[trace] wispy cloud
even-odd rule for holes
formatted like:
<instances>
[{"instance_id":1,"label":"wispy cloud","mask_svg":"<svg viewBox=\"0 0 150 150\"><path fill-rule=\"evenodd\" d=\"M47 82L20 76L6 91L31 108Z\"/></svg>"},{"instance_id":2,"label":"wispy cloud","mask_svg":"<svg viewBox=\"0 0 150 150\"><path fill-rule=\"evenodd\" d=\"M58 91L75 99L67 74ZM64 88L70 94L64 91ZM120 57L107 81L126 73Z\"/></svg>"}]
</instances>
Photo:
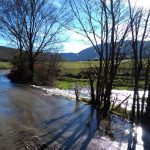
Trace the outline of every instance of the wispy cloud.
<instances>
[{"instance_id":1,"label":"wispy cloud","mask_svg":"<svg viewBox=\"0 0 150 150\"><path fill-rule=\"evenodd\" d=\"M67 32L66 35L68 38L68 40L67 41L63 43L64 51L65 52L72 52L77 53L82 50L91 46L91 45L87 39L83 36L74 32L70 30L70 31Z\"/></svg>"},{"instance_id":2,"label":"wispy cloud","mask_svg":"<svg viewBox=\"0 0 150 150\"><path fill-rule=\"evenodd\" d=\"M144 7L146 9L150 9L150 0L131 0L131 4L135 5L136 3L136 6L140 7Z\"/></svg>"}]
</instances>

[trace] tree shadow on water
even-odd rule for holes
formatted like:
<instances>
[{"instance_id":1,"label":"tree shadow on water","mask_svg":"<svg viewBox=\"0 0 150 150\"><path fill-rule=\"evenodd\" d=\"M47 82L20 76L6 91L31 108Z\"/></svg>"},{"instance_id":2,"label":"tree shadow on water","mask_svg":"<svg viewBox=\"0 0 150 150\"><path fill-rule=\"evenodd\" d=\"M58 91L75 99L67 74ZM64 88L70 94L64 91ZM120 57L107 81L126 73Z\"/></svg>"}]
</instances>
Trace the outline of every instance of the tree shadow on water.
<instances>
[{"instance_id":1,"label":"tree shadow on water","mask_svg":"<svg viewBox=\"0 0 150 150\"><path fill-rule=\"evenodd\" d=\"M118 138L119 139L123 138L124 133L121 133L121 129L126 127L125 126L124 122L122 122L122 125L120 130L120 123L118 126L118 118L113 116L109 115L105 118L101 112L96 110L92 107L84 105L86 107L83 107L83 104L81 104L77 102L74 106L72 110L73 111L66 111L58 116L46 121L45 123L47 126L47 133L42 135L41 138L47 139L47 142L40 147L40 150L46 149L49 145L53 144L56 141L61 144L61 149L67 150L68 149L77 149L84 150L88 148L89 148L89 142L90 144L91 148L95 148L95 145L92 145L92 142L96 142L96 147L98 148L99 140L102 140L99 142L103 142L105 143L101 146L109 145L109 146L114 143L110 141L114 141ZM104 136L109 138L103 140L103 138L100 138ZM110 140L109 144L108 142L107 144L107 140ZM122 143L121 139L118 143Z\"/></svg>"},{"instance_id":2,"label":"tree shadow on water","mask_svg":"<svg viewBox=\"0 0 150 150\"><path fill-rule=\"evenodd\" d=\"M138 126L134 127L131 127L130 132L128 143L128 150L150 150L150 127L146 128L148 127L142 126Z\"/></svg>"},{"instance_id":3,"label":"tree shadow on water","mask_svg":"<svg viewBox=\"0 0 150 150\"><path fill-rule=\"evenodd\" d=\"M143 150L150 150L150 125L147 127L143 127L142 139L143 141Z\"/></svg>"},{"instance_id":4,"label":"tree shadow on water","mask_svg":"<svg viewBox=\"0 0 150 150\"><path fill-rule=\"evenodd\" d=\"M136 136L134 127L132 124L130 131L128 141L128 150L136 150Z\"/></svg>"},{"instance_id":5,"label":"tree shadow on water","mask_svg":"<svg viewBox=\"0 0 150 150\"><path fill-rule=\"evenodd\" d=\"M77 102L75 106L75 108L73 112L68 112L59 116L59 117L46 121L47 127L48 125L48 130L49 132L41 136L43 137L47 136L49 140L49 141L40 147L40 150L42 150L46 148L55 141L59 141L60 142L62 146L61 149L75 149L78 145L78 149L86 149L86 148L97 130L96 116L93 108L88 107L82 108L84 107L80 107L80 103Z\"/></svg>"}]
</instances>

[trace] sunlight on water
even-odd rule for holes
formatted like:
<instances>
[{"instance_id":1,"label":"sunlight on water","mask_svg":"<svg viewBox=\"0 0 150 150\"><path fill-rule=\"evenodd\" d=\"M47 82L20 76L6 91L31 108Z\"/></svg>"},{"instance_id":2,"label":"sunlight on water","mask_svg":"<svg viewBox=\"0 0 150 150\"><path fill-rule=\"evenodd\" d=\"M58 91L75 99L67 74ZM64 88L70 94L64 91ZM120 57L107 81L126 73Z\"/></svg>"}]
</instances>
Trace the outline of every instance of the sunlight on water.
<instances>
[{"instance_id":1,"label":"sunlight on water","mask_svg":"<svg viewBox=\"0 0 150 150\"><path fill-rule=\"evenodd\" d=\"M136 137L137 135L136 142L137 142L136 146L136 150L144 150L142 136L143 136L143 132L142 127L138 126L136 129Z\"/></svg>"}]
</instances>

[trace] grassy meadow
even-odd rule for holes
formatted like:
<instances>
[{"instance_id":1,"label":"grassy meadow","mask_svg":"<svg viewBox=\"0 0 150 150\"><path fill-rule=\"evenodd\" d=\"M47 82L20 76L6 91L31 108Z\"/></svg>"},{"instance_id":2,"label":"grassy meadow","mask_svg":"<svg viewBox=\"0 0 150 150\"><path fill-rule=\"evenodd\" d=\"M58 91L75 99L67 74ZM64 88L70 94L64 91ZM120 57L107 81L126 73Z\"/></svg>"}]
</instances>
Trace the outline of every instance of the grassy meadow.
<instances>
[{"instance_id":1,"label":"grassy meadow","mask_svg":"<svg viewBox=\"0 0 150 150\"><path fill-rule=\"evenodd\" d=\"M62 62L61 65L61 74L57 81L56 86L57 87L62 89L66 89L74 87L72 86L74 85L78 85L82 87L84 87L88 86L88 79L83 78L80 72L84 69L82 68L86 68L93 65L94 66L98 65L99 62L97 61L84 61L82 62ZM115 79L114 85L114 89L131 90L133 85L133 78L131 77L132 71L131 66L132 68L132 60L125 60L123 61L122 61L119 67L117 75ZM140 87L143 88L144 84L144 82L142 78L140 82ZM127 86L128 84L128 88Z\"/></svg>"},{"instance_id":2,"label":"grassy meadow","mask_svg":"<svg viewBox=\"0 0 150 150\"><path fill-rule=\"evenodd\" d=\"M0 62L0 69L11 69L12 65L11 62Z\"/></svg>"},{"instance_id":3,"label":"grassy meadow","mask_svg":"<svg viewBox=\"0 0 150 150\"><path fill-rule=\"evenodd\" d=\"M93 66L97 66L99 62L100 61L79 61L75 62L62 62L61 66L62 68L62 73L64 74L66 73L77 74L84 68L86 68L90 66L90 65ZM131 67L131 60L126 60L124 61L120 64L120 68L127 68L127 69Z\"/></svg>"},{"instance_id":4,"label":"grassy meadow","mask_svg":"<svg viewBox=\"0 0 150 150\"><path fill-rule=\"evenodd\" d=\"M88 79L83 78L81 72L84 69L82 68L86 68L90 66L94 66L98 65L99 62L97 61L84 61L80 62L81 61L77 62L60 62L61 72L56 82L55 87L62 89L70 89L74 87L74 85L78 85L81 87L87 87L88 85ZM115 80L114 88L121 89L128 89L133 85L133 81L130 75L132 73L131 66L131 61L133 60L124 60L120 65L117 76ZM10 62L0 62L0 69L11 69L12 66ZM143 80L141 80L140 83L141 88L142 88L144 84ZM129 85L129 87L127 88L127 85Z\"/></svg>"},{"instance_id":5,"label":"grassy meadow","mask_svg":"<svg viewBox=\"0 0 150 150\"><path fill-rule=\"evenodd\" d=\"M77 62L63 62L59 65L61 65L61 74L56 83L56 87L60 88L61 89L66 89L73 88L73 85L78 85L82 87L87 87L88 85L88 79L83 78L81 74L81 70L82 72L83 68L86 68L90 66L97 66L99 62L97 61L79 61ZM132 83L131 79L127 78L127 76L123 76L123 74L130 73L131 73L131 67L130 69L131 64L131 60L124 60L120 65L120 67L117 78L115 79L115 83L114 88L116 88L115 86L120 89L127 89L126 85L128 84L128 85L132 84L131 81Z\"/></svg>"},{"instance_id":6,"label":"grassy meadow","mask_svg":"<svg viewBox=\"0 0 150 150\"><path fill-rule=\"evenodd\" d=\"M62 62L62 64L60 64L62 68L62 74L71 74L75 75L81 72L82 69L85 68L89 67L89 65L98 65L98 61L78 61L76 62Z\"/></svg>"}]
</instances>

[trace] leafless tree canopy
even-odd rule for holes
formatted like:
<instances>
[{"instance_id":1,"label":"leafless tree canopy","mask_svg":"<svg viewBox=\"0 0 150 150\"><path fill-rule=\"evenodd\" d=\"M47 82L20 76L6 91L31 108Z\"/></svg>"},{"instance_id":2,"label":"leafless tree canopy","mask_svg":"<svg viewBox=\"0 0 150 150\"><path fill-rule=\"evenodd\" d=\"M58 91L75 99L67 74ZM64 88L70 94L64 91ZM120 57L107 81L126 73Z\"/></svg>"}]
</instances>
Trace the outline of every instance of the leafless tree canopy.
<instances>
[{"instance_id":1,"label":"leafless tree canopy","mask_svg":"<svg viewBox=\"0 0 150 150\"><path fill-rule=\"evenodd\" d=\"M117 69L124 56L126 53L126 48L122 52L122 47L125 40L128 34L129 28L130 27L128 15L129 11L128 7L123 7L127 1L117 0L108 0L110 1L102 0L95 0L97 1L89 0L82 0L82 3L75 0L70 0L70 5L72 9L74 15L76 19L75 23L72 26L72 30L86 37L95 49L99 56L99 67L96 67L96 78L93 79L96 80L96 96L94 96L95 91L92 95L93 95L93 99L101 105L108 111L110 106L110 99L111 91L113 87L113 83L117 72Z\"/></svg>"},{"instance_id":2,"label":"leafless tree canopy","mask_svg":"<svg viewBox=\"0 0 150 150\"><path fill-rule=\"evenodd\" d=\"M62 39L60 37L64 28L63 28L66 23L68 23L69 19L68 15L66 15L66 7L63 3L63 6L57 4L55 0L51 1L47 0L0 0L0 22L2 31L1 33L10 40L17 45L20 50L20 54L24 49L29 59L29 68L33 75L34 73L34 65L35 59L39 54L45 50L51 50L57 47L60 43Z\"/></svg>"},{"instance_id":3,"label":"leafless tree canopy","mask_svg":"<svg viewBox=\"0 0 150 150\"><path fill-rule=\"evenodd\" d=\"M133 66L134 74L133 72L134 86L134 93L132 109L132 117L136 119L137 122L139 122L141 117L142 117L144 112L145 106L145 95L149 85L149 79L150 73L149 75L150 69L150 52L149 47L150 45L147 45L143 42L147 40L148 40L150 33L150 22L149 24L150 18L150 12L149 10L145 10L142 8L140 8L132 7L130 1L128 0L130 11L130 20L131 30L130 28L131 36L131 44L133 56ZM142 75L142 72L144 72L144 92L142 98L142 100L140 100L139 96L140 84L140 79Z\"/></svg>"},{"instance_id":4,"label":"leafless tree canopy","mask_svg":"<svg viewBox=\"0 0 150 150\"><path fill-rule=\"evenodd\" d=\"M150 16L150 11L137 7L136 4L131 5L131 0L84 0L80 1L80 3L76 0L69 0L75 20L70 29L84 36L92 45L99 56L99 66L89 66L89 68L84 70L84 74L88 75L91 89L91 96L92 100L102 106L106 109L106 113L110 108L111 102L111 93L117 73L118 68L121 62L125 57L127 53L126 48L130 43L131 48L130 51L132 54L132 63L134 86L133 84L134 95L133 99L132 116L138 122L143 115L145 108L145 95L148 88L149 83L150 55L150 51L148 50L148 46L143 42L149 38L150 28L149 20ZM140 101L139 95L140 85L142 74L144 72L144 93ZM125 40L129 40L128 44ZM94 83L96 84L96 88L94 87Z\"/></svg>"}]
</instances>

